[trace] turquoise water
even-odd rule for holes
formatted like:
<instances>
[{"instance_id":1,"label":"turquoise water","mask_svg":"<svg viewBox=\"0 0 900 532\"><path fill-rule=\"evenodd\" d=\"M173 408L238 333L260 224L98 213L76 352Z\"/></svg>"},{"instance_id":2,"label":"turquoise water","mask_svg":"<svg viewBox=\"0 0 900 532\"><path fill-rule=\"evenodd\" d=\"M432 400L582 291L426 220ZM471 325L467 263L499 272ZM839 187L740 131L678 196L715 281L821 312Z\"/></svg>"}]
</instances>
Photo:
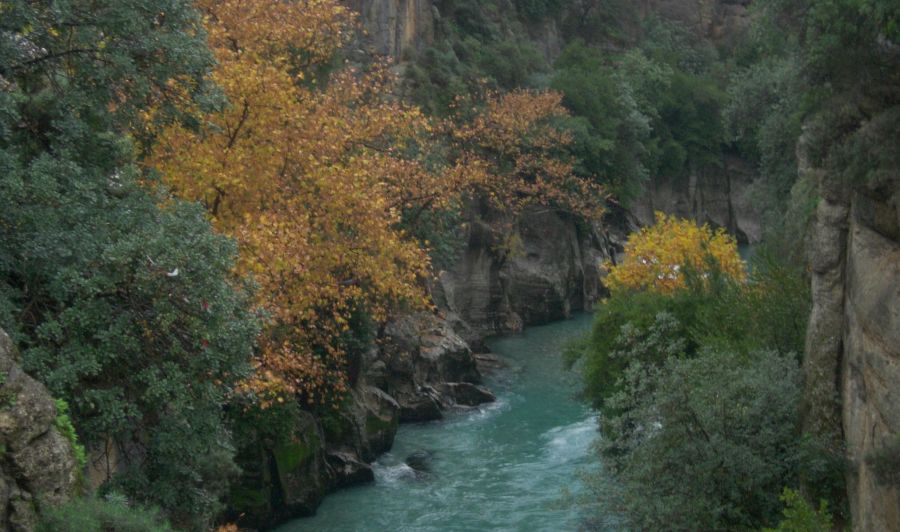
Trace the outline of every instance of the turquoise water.
<instances>
[{"instance_id":1,"label":"turquoise water","mask_svg":"<svg viewBox=\"0 0 900 532\"><path fill-rule=\"evenodd\" d=\"M598 433L592 411L574 397L578 387L577 376L562 368L560 353L566 341L589 330L592 317L585 314L563 322L527 329L524 334L489 341L492 351L509 359L513 367L488 378L487 384L498 394L498 402L475 410L452 414L442 421L400 427L393 449L375 464L376 483L340 491L327 497L315 517L296 520L280 528L280 532L318 531L483 531L487 530L544 531L578 530L585 519L579 507L566 502L580 493L579 473L597 468L590 448ZM431 473L419 476L403 463L405 458L416 451L432 452Z\"/></svg>"}]
</instances>

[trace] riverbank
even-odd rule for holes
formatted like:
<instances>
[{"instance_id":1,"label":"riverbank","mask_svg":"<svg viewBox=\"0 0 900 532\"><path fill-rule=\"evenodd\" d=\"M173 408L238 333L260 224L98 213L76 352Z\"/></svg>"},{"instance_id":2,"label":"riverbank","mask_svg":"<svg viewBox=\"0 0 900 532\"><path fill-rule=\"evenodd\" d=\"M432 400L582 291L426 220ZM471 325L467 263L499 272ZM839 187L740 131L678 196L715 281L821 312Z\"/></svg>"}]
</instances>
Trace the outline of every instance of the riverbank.
<instances>
[{"instance_id":1,"label":"riverbank","mask_svg":"<svg viewBox=\"0 0 900 532\"><path fill-rule=\"evenodd\" d=\"M495 338L488 343L493 352L509 361L509 366L486 377L486 383L497 395L497 401L472 410L449 413L443 421L403 425L398 431L392 449L374 464L375 483L336 492L325 499L315 517L298 519L279 528L279 532L379 530L507 530L576 530L584 517L579 508L566 502L582 488L576 480L578 473L594 466L589 447L598 435L592 411L575 396L578 388L577 375L564 369L560 355L567 341L590 330L591 314L579 314L569 320L528 328L521 334ZM416 471L403 462L408 456L424 452L429 458L423 471Z\"/></svg>"}]
</instances>

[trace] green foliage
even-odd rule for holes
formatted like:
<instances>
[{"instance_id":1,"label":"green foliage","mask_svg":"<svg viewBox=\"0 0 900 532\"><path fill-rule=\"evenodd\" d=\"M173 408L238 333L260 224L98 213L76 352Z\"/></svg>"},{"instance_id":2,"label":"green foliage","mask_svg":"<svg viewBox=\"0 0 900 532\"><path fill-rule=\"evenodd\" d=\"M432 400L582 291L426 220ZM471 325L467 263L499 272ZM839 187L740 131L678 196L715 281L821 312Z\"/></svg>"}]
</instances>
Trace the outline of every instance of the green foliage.
<instances>
[{"instance_id":1,"label":"green foliage","mask_svg":"<svg viewBox=\"0 0 900 532\"><path fill-rule=\"evenodd\" d=\"M755 64L735 74L729 85L729 101L724 111L728 134L738 145L745 156L757 161L768 189L762 206L767 208L769 204L783 208L796 176L796 144L801 132L801 100L798 58L794 56L779 57L775 56Z\"/></svg>"},{"instance_id":2,"label":"green foliage","mask_svg":"<svg viewBox=\"0 0 900 532\"><path fill-rule=\"evenodd\" d=\"M83 470L86 464L86 456L84 446L79 443L78 436L74 426L68 414L69 410L69 405L64 399L56 399L55 403L57 410L57 417L55 423L57 429L71 444L79 470Z\"/></svg>"},{"instance_id":3,"label":"green foliage","mask_svg":"<svg viewBox=\"0 0 900 532\"><path fill-rule=\"evenodd\" d=\"M748 284L735 283L718 277L706 296L694 308L690 321L692 339L697 345L735 350L745 353L760 349L774 350L783 353L792 353L799 357L803 353L808 318L811 307L811 297L809 280L803 266L787 263L764 245L757 249L751 262L750 278Z\"/></svg>"},{"instance_id":4,"label":"green foliage","mask_svg":"<svg viewBox=\"0 0 900 532\"><path fill-rule=\"evenodd\" d=\"M203 528L219 506L218 497L235 469L222 407L238 379L247 373L257 327L243 283L231 279L235 243L213 233L200 207L171 200L138 165L134 155L141 150L128 131L138 130L140 115L151 104L160 109L159 121L174 117L174 101L188 96L201 104L208 103L202 81L211 63L197 14L187 0L75 2L62 3L4 2L0 19L0 211L0 317L21 348L24 367L71 407L70 413L85 444L104 444L110 439L139 456L113 483L133 498L160 506L181 525Z\"/></svg>"},{"instance_id":5,"label":"green foliage","mask_svg":"<svg viewBox=\"0 0 900 532\"><path fill-rule=\"evenodd\" d=\"M758 4L760 15L754 42L750 46L759 55L739 77L733 107L745 105L748 112L759 111L757 120L749 120L752 129L757 128L757 141L765 175L784 189L792 168L790 155L799 135L799 126L802 121L806 133L805 148L811 164L829 170L826 177L833 186L889 179L899 162L894 148L899 140L896 125L900 108L900 59L892 50L899 44L897 31L900 9L896 2L881 0L764 0Z\"/></svg>"},{"instance_id":6,"label":"green foliage","mask_svg":"<svg viewBox=\"0 0 900 532\"><path fill-rule=\"evenodd\" d=\"M533 21L539 21L551 17L556 16L560 14L565 4L564 0L515 0L515 4L518 11L526 17L526 19Z\"/></svg>"},{"instance_id":7,"label":"green foliage","mask_svg":"<svg viewBox=\"0 0 900 532\"><path fill-rule=\"evenodd\" d=\"M56 508L49 508L43 511L37 528L38 532L168 532L173 530L158 510L129 505L124 497L111 494L105 498L87 497L76 499Z\"/></svg>"},{"instance_id":8,"label":"green foliage","mask_svg":"<svg viewBox=\"0 0 900 532\"><path fill-rule=\"evenodd\" d=\"M776 493L794 475L797 447L794 430L801 387L801 372L795 357L762 350L748 355L729 352L705 351L694 358L670 358L660 367L632 363L626 372L624 388L609 400L621 414L604 420L606 438L599 443L619 488L613 497L601 502L624 511L633 528L647 530L711 530L756 528L775 521L779 507Z\"/></svg>"},{"instance_id":9,"label":"green foliage","mask_svg":"<svg viewBox=\"0 0 900 532\"><path fill-rule=\"evenodd\" d=\"M721 166L725 140L721 110L726 99L719 80L712 72L718 61L715 51L676 23L650 18L644 24L643 35L633 47L622 53L611 55L607 50L576 39L567 46L555 64L556 72L550 86L564 93L566 107L575 115L569 126L575 138L573 154L580 163L578 170L584 175L596 175L606 183L617 198L626 202L640 193L647 178L656 176L675 178Z\"/></svg>"},{"instance_id":10,"label":"green foliage","mask_svg":"<svg viewBox=\"0 0 900 532\"><path fill-rule=\"evenodd\" d=\"M572 152L579 164L577 171L584 176L598 176L618 198L625 200L635 196L641 189L648 176L645 158L651 130L649 117L640 108L632 87L633 82L602 62L600 54L579 40L567 46L555 66L557 71L550 87L565 94L564 104L574 116L567 125L574 138Z\"/></svg>"},{"instance_id":11,"label":"green foliage","mask_svg":"<svg viewBox=\"0 0 900 532\"><path fill-rule=\"evenodd\" d=\"M865 457L866 464L870 467L879 483L886 486L900 486L900 436L895 436Z\"/></svg>"},{"instance_id":12,"label":"green foliage","mask_svg":"<svg viewBox=\"0 0 900 532\"><path fill-rule=\"evenodd\" d=\"M779 499L784 503L784 518L775 529L763 529L767 532L818 532L833 530L833 522L832 517L828 510L828 503L824 500L820 501L819 509L813 507L796 491L785 487Z\"/></svg>"},{"instance_id":13,"label":"green foliage","mask_svg":"<svg viewBox=\"0 0 900 532\"><path fill-rule=\"evenodd\" d=\"M457 98L481 92L485 89L511 89L531 85L533 76L547 69L546 61L528 38L521 20L514 14L504 9L499 1L455 0L444 5L437 24L435 42L416 57L414 63L407 71L407 88L413 100L429 112L440 115L448 114ZM559 8L557 0L523 0L529 7L519 9L531 21L532 14L540 18Z\"/></svg>"},{"instance_id":14,"label":"green foliage","mask_svg":"<svg viewBox=\"0 0 900 532\"><path fill-rule=\"evenodd\" d=\"M622 379L633 358L644 364L659 365L669 356L677 356L696 347L689 343L688 333L676 316L681 309L675 299L648 292L629 292L607 300L596 309L592 332L582 351L576 349L566 352L569 364L583 356L584 393L600 410L606 410L608 398L620 391L625 384Z\"/></svg>"},{"instance_id":15,"label":"green foliage","mask_svg":"<svg viewBox=\"0 0 900 532\"><path fill-rule=\"evenodd\" d=\"M597 309L592 336L569 356L582 359L586 395L600 409L603 438L599 446L612 477L594 481L607 511L622 511L635 529L714 529L755 528L775 524L780 506L776 494L801 475L820 484L822 496L840 501L842 463L814 438L797 435L801 381L798 353L802 352L810 304L808 281L803 270L780 261L763 248L756 255L746 284L716 273L699 278L695 272L685 271L687 287L670 294L619 291Z\"/></svg>"},{"instance_id":16,"label":"green foliage","mask_svg":"<svg viewBox=\"0 0 900 532\"><path fill-rule=\"evenodd\" d=\"M695 356L703 347L746 353L758 350L771 350L798 355L803 352L806 324L811 304L808 280L803 270L778 260L763 248L755 255L748 283L742 283L717 274L696 283L687 271L688 287L669 295L639 291L627 291L615 294L596 309L593 328L589 341L580 349L569 350L569 363L583 356L584 393L600 410L607 411L606 399L621 389L623 375L632 361L658 365L673 356Z\"/></svg>"}]
</instances>

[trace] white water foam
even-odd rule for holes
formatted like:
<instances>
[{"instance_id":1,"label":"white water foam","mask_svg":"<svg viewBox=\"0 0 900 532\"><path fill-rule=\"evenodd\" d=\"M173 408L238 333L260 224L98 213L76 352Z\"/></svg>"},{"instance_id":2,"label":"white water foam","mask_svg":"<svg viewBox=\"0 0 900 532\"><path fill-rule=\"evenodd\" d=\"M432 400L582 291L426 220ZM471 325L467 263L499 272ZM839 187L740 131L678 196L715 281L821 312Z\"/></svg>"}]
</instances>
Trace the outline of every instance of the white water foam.
<instances>
[{"instance_id":1,"label":"white water foam","mask_svg":"<svg viewBox=\"0 0 900 532\"><path fill-rule=\"evenodd\" d=\"M598 435L596 419L592 416L581 421L567 425L554 428L542 434L542 438L547 441L545 451L554 462L566 462L573 459L582 459Z\"/></svg>"},{"instance_id":2,"label":"white water foam","mask_svg":"<svg viewBox=\"0 0 900 532\"><path fill-rule=\"evenodd\" d=\"M376 479L376 483L390 485L396 484L400 482L411 480L416 478L416 474L415 470L405 463L393 464L390 465L377 462L373 465L373 469Z\"/></svg>"}]
</instances>

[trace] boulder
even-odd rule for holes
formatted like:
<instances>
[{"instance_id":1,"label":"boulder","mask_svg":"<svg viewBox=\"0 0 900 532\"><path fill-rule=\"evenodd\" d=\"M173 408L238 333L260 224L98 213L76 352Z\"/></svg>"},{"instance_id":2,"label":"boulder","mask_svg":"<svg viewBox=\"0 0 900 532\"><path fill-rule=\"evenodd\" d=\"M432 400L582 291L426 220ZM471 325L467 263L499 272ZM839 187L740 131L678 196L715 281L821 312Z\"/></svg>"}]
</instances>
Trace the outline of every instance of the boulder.
<instances>
[{"instance_id":1,"label":"boulder","mask_svg":"<svg viewBox=\"0 0 900 532\"><path fill-rule=\"evenodd\" d=\"M56 428L57 411L53 399L43 385L26 374L20 367L17 353L9 337L0 329L0 530L31 531L36 527L38 518L36 511L40 506L64 504L74 493L78 476L78 467L71 444Z\"/></svg>"},{"instance_id":2,"label":"boulder","mask_svg":"<svg viewBox=\"0 0 900 532\"><path fill-rule=\"evenodd\" d=\"M421 393L411 397L401 396L402 404L400 414L400 421L405 423L422 422L438 420L443 418L441 402L432 395L427 393Z\"/></svg>"},{"instance_id":3,"label":"boulder","mask_svg":"<svg viewBox=\"0 0 900 532\"><path fill-rule=\"evenodd\" d=\"M404 463L417 472L430 472L434 453L430 451L420 450L409 455L404 461Z\"/></svg>"},{"instance_id":4,"label":"boulder","mask_svg":"<svg viewBox=\"0 0 900 532\"><path fill-rule=\"evenodd\" d=\"M489 390L485 387L469 383L444 383L440 387L443 396L448 398L452 401L451 405L457 405L473 407L482 404L496 401L496 396Z\"/></svg>"},{"instance_id":5,"label":"boulder","mask_svg":"<svg viewBox=\"0 0 900 532\"><path fill-rule=\"evenodd\" d=\"M335 489L371 482L375 480L373 469L369 464L364 462L359 459L357 454L352 452L329 451L327 458L329 464L334 474L335 480L332 486Z\"/></svg>"}]
</instances>

